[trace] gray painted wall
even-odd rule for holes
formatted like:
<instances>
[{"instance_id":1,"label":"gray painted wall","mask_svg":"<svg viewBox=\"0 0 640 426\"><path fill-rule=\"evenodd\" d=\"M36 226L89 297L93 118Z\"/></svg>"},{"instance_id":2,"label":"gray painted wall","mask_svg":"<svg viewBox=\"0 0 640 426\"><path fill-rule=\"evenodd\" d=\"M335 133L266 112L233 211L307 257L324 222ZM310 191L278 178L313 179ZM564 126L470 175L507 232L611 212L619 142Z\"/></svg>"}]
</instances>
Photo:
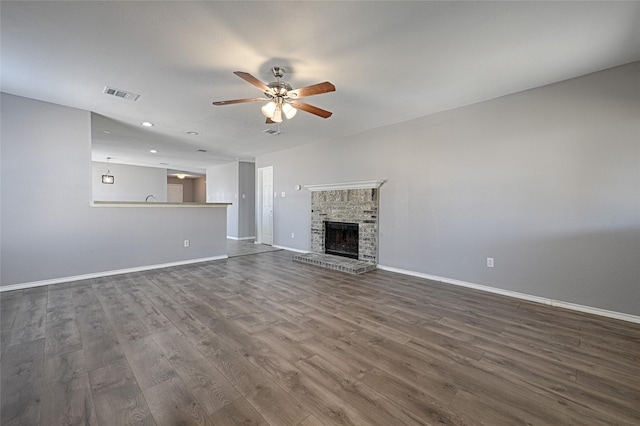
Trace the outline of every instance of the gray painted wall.
<instances>
[{"instance_id":1,"label":"gray painted wall","mask_svg":"<svg viewBox=\"0 0 640 426\"><path fill-rule=\"evenodd\" d=\"M640 63L634 63L571 80L373 130L336 140L261 156L256 161L257 167L274 166L274 244L304 250L310 249L310 191L293 191L294 185L321 184L385 178L389 180L380 188L380 265L640 316ZM486 257L495 258L495 268L486 268Z\"/></svg>"},{"instance_id":2,"label":"gray painted wall","mask_svg":"<svg viewBox=\"0 0 640 426\"><path fill-rule=\"evenodd\" d=\"M167 169L128 165L100 162L92 162L92 195L94 201L144 201L148 195L155 195L157 202L167 202ZM102 176L108 169L114 177L114 184L102 184Z\"/></svg>"},{"instance_id":3,"label":"gray painted wall","mask_svg":"<svg viewBox=\"0 0 640 426\"><path fill-rule=\"evenodd\" d=\"M246 238L255 237L255 164L246 162L235 162L207 168L207 200L211 202L229 202L234 203L228 208L227 227L228 236L234 238Z\"/></svg>"},{"instance_id":4,"label":"gray painted wall","mask_svg":"<svg viewBox=\"0 0 640 426\"><path fill-rule=\"evenodd\" d=\"M0 109L2 124L0 136L1 161L0 256L0 285L20 284L109 271L226 255L226 208L116 208L92 207L90 112L83 111L5 94L0 94ZM183 248L183 239L190 239L190 248Z\"/></svg>"}]
</instances>

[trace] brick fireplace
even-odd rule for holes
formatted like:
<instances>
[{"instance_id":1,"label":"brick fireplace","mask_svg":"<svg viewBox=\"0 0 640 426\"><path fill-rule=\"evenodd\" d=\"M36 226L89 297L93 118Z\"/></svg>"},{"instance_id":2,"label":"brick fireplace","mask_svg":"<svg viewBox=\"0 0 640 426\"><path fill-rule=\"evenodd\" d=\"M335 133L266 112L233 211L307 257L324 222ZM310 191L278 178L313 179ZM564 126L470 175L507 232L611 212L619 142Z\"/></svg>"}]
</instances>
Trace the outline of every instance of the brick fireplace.
<instances>
[{"instance_id":1,"label":"brick fireplace","mask_svg":"<svg viewBox=\"0 0 640 426\"><path fill-rule=\"evenodd\" d=\"M342 268L350 262L359 263L359 271L364 267L368 270L376 267L378 258L378 221L379 189L384 180L367 181L320 185L308 185L304 187L312 192L311 203L311 252L317 256L311 256L315 261L322 255L323 262L333 259L340 267L332 268L352 272ZM325 254L325 234L327 222L341 222L349 224L357 224L358 230L358 250L357 259L343 259L336 256L329 256ZM319 264L317 261L307 263ZM333 266L321 264L327 267Z\"/></svg>"}]
</instances>

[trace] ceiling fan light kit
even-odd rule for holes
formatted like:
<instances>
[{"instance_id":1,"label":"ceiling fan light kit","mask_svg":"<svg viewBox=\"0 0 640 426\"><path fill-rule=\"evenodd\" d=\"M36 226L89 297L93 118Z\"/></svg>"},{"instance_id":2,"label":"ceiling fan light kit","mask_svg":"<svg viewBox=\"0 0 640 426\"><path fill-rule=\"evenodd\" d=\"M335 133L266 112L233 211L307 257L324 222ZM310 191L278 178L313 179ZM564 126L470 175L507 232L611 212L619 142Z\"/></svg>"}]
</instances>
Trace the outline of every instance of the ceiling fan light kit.
<instances>
[{"instance_id":1,"label":"ceiling fan light kit","mask_svg":"<svg viewBox=\"0 0 640 426\"><path fill-rule=\"evenodd\" d=\"M251 98L213 102L213 105L219 106L240 103L268 101L261 109L262 113L267 119L267 124L276 123L280 124L283 120L283 115L288 119L293 118L299 109L326 119L332 115L332 113L296 99L335 91L335 86L329 82L325 82L293 90L291 84L279 80L284 76L284 69L280 67L273 67L272 72L277 81L266 84L246 72L236 71L236 75L263 91L265 97L259 98Z\"/></svg>"}]
</instances>

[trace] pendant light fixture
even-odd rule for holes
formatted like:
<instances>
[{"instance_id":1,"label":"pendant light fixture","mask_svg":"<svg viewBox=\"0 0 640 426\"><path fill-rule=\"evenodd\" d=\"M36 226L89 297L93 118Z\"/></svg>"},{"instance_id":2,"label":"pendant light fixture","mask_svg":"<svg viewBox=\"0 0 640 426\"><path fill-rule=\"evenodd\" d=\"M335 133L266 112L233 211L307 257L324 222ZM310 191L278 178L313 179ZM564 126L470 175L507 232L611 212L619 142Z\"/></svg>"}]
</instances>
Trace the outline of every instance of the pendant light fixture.
<instances>
[{"instance_id":1,"label":"pendant light fixture","mask_svg":"<svg viewBox=\"0 0 640 426\"><path fill-rule=\"evenodd\" d=\"M110 170L108 168L107 173L102 175L102 183L105 184L114 184L114 176L110 174ZM107 157L107 164L109 164L109 159L110 161L111 157Z\"/></svg>"}]
</instances>

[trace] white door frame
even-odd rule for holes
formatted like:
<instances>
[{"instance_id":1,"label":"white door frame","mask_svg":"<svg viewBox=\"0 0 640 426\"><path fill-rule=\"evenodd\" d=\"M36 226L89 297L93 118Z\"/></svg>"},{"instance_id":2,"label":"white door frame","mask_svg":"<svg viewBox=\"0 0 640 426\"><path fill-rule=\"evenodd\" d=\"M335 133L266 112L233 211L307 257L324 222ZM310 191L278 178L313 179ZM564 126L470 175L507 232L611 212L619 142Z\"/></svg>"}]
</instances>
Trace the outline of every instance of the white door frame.
<instances>
[{"instance_id":1,"label":"white door frame","mask_svg":"<svg viewBox=\"0 0 640 426\"><path fill-rule=\"evenodd\" d=\"M256 243L263 244L263 204L264 196L271 197L271 206L275 205L273 204L274 191L270 191L268 194L264 194L263 182L264 172L268 170L271 170L272 187L273 189L273 166L258 168L257 181L257 208L258 212L257 217L257 228ZM269 244L273 245L273 213L270 217L271 222L270 225L272 236Z\"/></svg>"}]
</instances>

